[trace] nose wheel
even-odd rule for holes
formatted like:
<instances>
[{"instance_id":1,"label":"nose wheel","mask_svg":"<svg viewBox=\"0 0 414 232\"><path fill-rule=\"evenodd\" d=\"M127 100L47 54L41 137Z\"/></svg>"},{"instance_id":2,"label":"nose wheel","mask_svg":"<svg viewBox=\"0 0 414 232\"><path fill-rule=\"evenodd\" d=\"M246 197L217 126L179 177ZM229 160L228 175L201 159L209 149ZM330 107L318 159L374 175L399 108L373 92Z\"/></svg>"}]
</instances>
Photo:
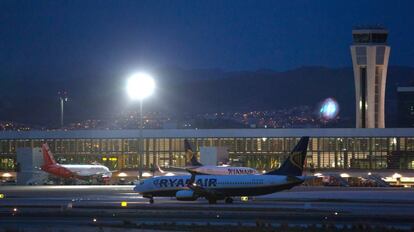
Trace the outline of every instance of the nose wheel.
<instances>
[{"instance_id":1,"label":"nose wheel","mask_svg":"<svg viewBox=\"0 0 414 232\"><path fill-rule=\"evenodd\" d=\"M232 204L233 203L233 199L230 197L229 197L225 199L225 203L228 204Z\"/></svg>"}]
</instances>

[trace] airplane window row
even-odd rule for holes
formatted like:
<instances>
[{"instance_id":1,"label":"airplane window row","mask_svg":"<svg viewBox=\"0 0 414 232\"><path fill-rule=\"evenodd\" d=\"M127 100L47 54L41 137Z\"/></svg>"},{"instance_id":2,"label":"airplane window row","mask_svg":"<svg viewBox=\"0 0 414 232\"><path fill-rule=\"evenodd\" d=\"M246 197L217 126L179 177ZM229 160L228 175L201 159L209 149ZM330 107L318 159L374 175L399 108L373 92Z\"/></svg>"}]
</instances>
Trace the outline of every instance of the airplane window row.
<instances>
[{"instance_id":1,"label":"airplane window row","mask_svg":"<svg viewBox=\"0 0 414 232\"><path fill-rule=\"evenodd\" d=\"M220 182L220 184L263 184L263 181L254 181L252 182Z\"/></svg>"}]
</instances>

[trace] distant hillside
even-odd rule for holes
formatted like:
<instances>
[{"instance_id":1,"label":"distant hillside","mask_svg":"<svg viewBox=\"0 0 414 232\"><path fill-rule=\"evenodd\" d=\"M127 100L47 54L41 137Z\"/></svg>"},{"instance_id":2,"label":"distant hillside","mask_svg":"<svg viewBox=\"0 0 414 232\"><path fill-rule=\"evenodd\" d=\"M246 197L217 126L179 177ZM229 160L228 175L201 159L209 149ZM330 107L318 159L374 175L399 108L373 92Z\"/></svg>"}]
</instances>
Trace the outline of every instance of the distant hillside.
<instances>
[{"instance_id":1,"label":"distant hillside","mask_svg":"<svg viewBox=\"0 0 414 232\"><path fill-rule=\"evenodd\" d=\"M179 114L183 113L233 111L242 111L287 108L291 106L305 105L316 106L319 102L328 97L334 97L340 103L342 116L354 117L354 86L352 68L304 67L284 72L278 72L270 70L265 70L238 72L227 72L220 70L187 70L175 68L167 68L156 70L157 78L157 91L154 96L146 100L144 106L146 110L166 112ZM125 110L131 110L138 105L132 105L125 94L125 80L121 75L100 73L96 75L93 71L72 73L68 72L60 74L58 78L51 77L46 71L32 74L23 73L18 75L0 69L0 120L9 120L26 123L34 123L49 126L56 125L59 120L59 101L56 93L60 89L67 89L71 99L66 108L66 118L68 122L90 118L102 118L113 115ZM396 86L406 84L414 80L414 67L390 67L388 75L386 105L389 120L391 124L395 112L396 96Z\"/></svg>"}]
</instances>

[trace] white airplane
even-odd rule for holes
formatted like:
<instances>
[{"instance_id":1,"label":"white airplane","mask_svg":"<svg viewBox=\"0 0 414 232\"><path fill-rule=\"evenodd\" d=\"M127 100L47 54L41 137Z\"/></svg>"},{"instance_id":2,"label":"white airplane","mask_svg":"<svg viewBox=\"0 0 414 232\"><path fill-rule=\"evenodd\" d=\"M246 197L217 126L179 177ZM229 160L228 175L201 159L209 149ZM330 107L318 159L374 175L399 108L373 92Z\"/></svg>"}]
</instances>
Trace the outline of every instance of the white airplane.
<instances>
[{"instance_id":1,"label":"white airplane","mask_svg":"<svg viewBox=\"0 0 414 232\"><path fill-rule=\"evenodd\" d=\"M289 189L295 186L299 185L305 181L306 177L302 175L308 145L309 137L302 137L289 156L279 169L260 175L255 174L239 175L198 175L192 171L192 176L171 176L155 177L141 181L135 186L134 190L139 193L144 197L150 199L150 203L154 203L154 197L162 196L165 197L176 197L177 200L184 201L193 201L203 197L207 199L211 205L220 200L225 200L226 203L233 203L232 197L237 196L255 196L268 194L283 190Z\"/></svg>"},{"instance_id":2,"label":"white airplane","mask_svg":"<svg viewBox=\"0 0 414 232\"><path fill-rule=\"evenodd\" d=\"M258 171L255 169L247 167L237 167L225 165L220 166L208 165L204 165L197 161L196 155L187 139L185 139L184 142L186 154L190 161L187 166L183 168L181 167L174 167L174 169L182 170L185 172L179 171L166 171L161 169L158 164L153 165L151 169L153 175L147 173L146 177L155 176L166 176L187 175L191 175L187 172L203 175L233 175L254 174L258 174Z\"/></svg>"},{"instance_id":3,"label":"white airplane","mask_svg":"<svg viewBox=\"0 0 414 232\"><path fill-rule=\"evenodd\" d=\"M190 166L186 167L186 168L189 172L197 174L218 175L237 175L254 174L258 174L258 171L255 169L247 167L239 167L223 165L224 166L204 165L197 161L197 159L195 153L191 147L191 146L187 139L185 139L184 142L185 146L185 150L190 160Z\"/></svg>"},{"instance_id":4,"label":"white airplane","mask_svg":"<svg viewBox=\"0 0 414 232\"><path fill-rule=\"evenodd\" d=\"M109 180L112 176L112 172L106 166L100 165L76 164L60 164L56 162L51 151L50 151L49 147L46 143L42 145L43 160L43 164L40 169L55 176L66 179L80 179L97 178L101 178L104 182Z\"/></svg>"}]
</instances>

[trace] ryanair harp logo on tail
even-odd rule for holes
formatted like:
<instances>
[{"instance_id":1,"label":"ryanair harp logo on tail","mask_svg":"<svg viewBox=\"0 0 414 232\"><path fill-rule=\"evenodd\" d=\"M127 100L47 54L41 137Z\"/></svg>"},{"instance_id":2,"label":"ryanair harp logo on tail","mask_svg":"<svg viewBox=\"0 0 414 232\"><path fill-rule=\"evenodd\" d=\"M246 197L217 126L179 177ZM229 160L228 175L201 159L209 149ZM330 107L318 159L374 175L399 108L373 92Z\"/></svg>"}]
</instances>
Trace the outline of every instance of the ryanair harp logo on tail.
<instances>
[{"instance_id":1,"label":"ryanair harp logo on tail","mask_svg":"<svg viewBox=\"0 0 414 232\"><path fill-rule=\"evenodd\" d=\"M303 163L302 156L301 152L293 152L290 157L290 162L295 166L301 169L303 168Z\"/></svg>"}]
</instances>

